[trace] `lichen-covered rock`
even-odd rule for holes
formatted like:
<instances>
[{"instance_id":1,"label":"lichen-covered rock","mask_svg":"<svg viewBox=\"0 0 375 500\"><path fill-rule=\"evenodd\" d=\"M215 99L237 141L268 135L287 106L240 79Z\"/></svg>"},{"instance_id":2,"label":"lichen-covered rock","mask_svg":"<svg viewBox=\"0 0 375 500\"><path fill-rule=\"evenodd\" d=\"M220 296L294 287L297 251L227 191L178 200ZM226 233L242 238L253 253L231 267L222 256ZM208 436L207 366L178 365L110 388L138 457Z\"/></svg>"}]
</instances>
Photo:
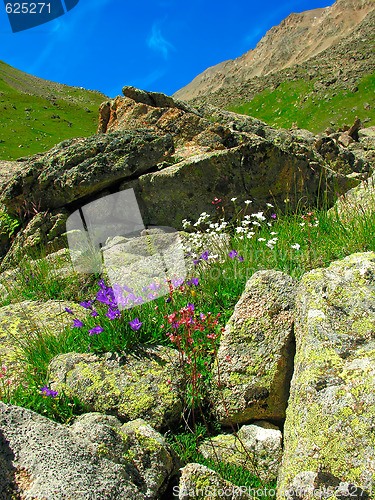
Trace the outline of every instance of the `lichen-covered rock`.
<instances>
[{"instance_id":1,"label":"lichen-covered rock","mask_svg":"<svg viewBox=\"0 0 375 500\"><path fill-rule=\"evenodd\" d=\"M219 151L212 151L198 154L178 161L174 164L159 170L140 175L135 181L121 183L121 189L133 188L138 197L143 200L144 209L143 213L145 222L165 226L174 225L179 228L183 219L196 219L202 212L207 211L213 216L216 212L216 207L211 204L213 193L218 193L225 202L236 196L240 205L247 199L254 200L254 208L264 207L265 202L274 202L283 207L286 199L294 208L301 197L315 204L319 189L322 188L321 178L317 173L322 167L308 157L286 152L281 147L252 134L246 143ZM235 212L235 207L228 203L226 207L226 216L231 217ZM173 213L173 224L170 222Z\"/></svg>"},{"instance_id":2,"label":"lichen-covered rock","mask_svg":"<svg viewBox=\"0 0 375 500\"><path fill-rule=\"evenodd\" d=\"M179 500L191 500L195 499L208 500L219 500L223 498L227 500L252 500L252 495L247 492L250 488L237 486L225 480L216 472L200 464L194 463L190 463L181 469L181 476L179 486L175 487L175 491L178 495Z\"/></svg>"},{"instance_id":3,"label":"lichen-covered rock","mask_svg":"<svg viewBox=\"0 0 375 500\"><path fill-rule=\"evenodd\" d=\"M82 319L86 316L86 311L74 303L67 301L59 301L51 300L46 302L36 301L25 301L15 304L11 304L0 308L0 364L4 364L7 369L7 376L13 381L18 381L25 368L24 364L20 359L22 352L17 341L25 342L26 340L35 341L47 334L52 334L57 336L63 332L65 327L72 324L72 319L71 315L64 311L66 307L74 311L75 317Z\"/></svg>"},{"instance_id":4,"label":"lichen-covered rock","mask_svg":"<svg viewBox=\"0 0 375 500\"><path fill-rule=\"evenodd\" d=\"M183 378L178 359L178 351L165 347L149 347L145 346L134 352L121 356L115 353L107 353L102 356L91 354L68 353L56 356L49 365L51 388L55 390L64 390L67 394L76 396L87 406L88 410L112 414L116 416L123 421L129 421L142 418L157 430L163 429L180 421L183 402L181 395L183 388Z\"/></svg>"},{"instance_id":5,"label":"lichen-covered rock","mask_svg":"<svg viewBox=\"0 0 375 500\"><path fill-rule=\"evenodd\" d=\"M206 459L218 460L246 469L254 475L259 477L266 482L275 481L277 477L278 471L281 461L282 451L281 447L282 441L282 435L280 430L262 428L256 425L244 425L238 432L238 438L233 434L219 435L205 441L200 445L199 450Z\"/></svg>"},{"instance_id":6,"label":"lichen-covered rock","mask_svg":"<svg viewBox=\"0 0 375 500\"><path fill-rule=\"evenodd\" d=\"M66 230L66 221L69 213L63 208L58 211L40 213L36 214L28 224L25 229L18 233L5 257L2 262L2 266L6 266L18 262L24 254L33 256L42 250L46 254L52 253L61 249L67 246L67 238L62 236Z\"/></svg>"},{"instance_id":7,"label":"lichen-covered rock","mask_svg":"<svg viewBox=\"0 0 375 500\"><path fill-rule=\"evenodd\" d=\"M304 275L298 290L296 305L296 346L295 367L291 387L284 430L284 451L278 485L280 500L292 483L295 476L304 471L328 471L341 482L349 482L369 493L375 477L374 441L375 389L374 375L375 369L375 253L354 254L340 261L333 262L327 269L316 269Z\"/></svg>"},{"instance_id":8,"label":"lichen-covered rock","mask_svg":"<svg viewBox=\"0 0 375 500\"><path fill-rule=\"evenodd\" d=\"M18 498L58 500L116 500L120 499L146 500L146 496L132 483L131 477L121 464L117 464L101 455L98 449L87 439L65 426L52 421L29 410L0 402L0 499Z\"/></svg>"},{"instance_id":9,"label":"lichen-covered rock","mask_svg":"<svg viewBox=\"0 0 375 500\"><path fill-rule=\"evenodd\" d=\"M71 427L73 431L82 436L87 438L94 444L99 455L123 466L131 480L148 500L158 499L164 492L172 476L176 475L181 464L179 459L172 449L168 446L163 436L157 432L142 419L135 420L122 425L116 417L97 413L88 413L79 417Z\"/></svg>"},{"instance_id":10,"label":"lichen-covered rock","mask_svg":"<svg viewBox=\"0 0 375 500\"><path fill-rule=\"evenodd\" d=\"M51 210L56 209L85 197L98 193L128 177L139 175L154 167L173 151L173 143L168 133L162 136L145 130L136 131L120 132L83 138L70 139L62 142L47 152L37 157L32 157L19 167L19 171L2 183L0 178L0 187L1 199L9 212L16 213L24 207L31 207L36 206L39 211Z\"/></svg>"},{"instance_id":11,"label":"lichen-covered rock","mask_svg":"<svg viewBox=\"0 0 375 500\"><path fill-rule=\"evenodd\" d=\"M294 343L293 330L293 315L296 285L296 281L289 276L279 271L258 271L251 277L222 335L216 363L213 370L214 382L212 390L213 406L215 414L222 424L229 425L230 421L240 424L259 419L283 420L289 394L289 384L293 370ZM217 362L219 367L220 377L217 372ZM225 401L225 406L222 400L222 395Z\"/></svg>"}]
</instances>

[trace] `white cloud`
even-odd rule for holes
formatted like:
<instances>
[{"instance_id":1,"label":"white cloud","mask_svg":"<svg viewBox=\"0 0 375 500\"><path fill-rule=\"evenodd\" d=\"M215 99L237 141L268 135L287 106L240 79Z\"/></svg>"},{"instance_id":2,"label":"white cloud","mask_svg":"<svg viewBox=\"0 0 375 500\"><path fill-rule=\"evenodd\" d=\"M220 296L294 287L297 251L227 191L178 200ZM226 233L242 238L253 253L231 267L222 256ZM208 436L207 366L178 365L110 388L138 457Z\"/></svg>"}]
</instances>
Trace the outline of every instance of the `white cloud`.
<instances>
[{"instance_id":1,"label":"white cloud","mask_svg":"<svg viewBox=\"0 0 375 500\"><path fill-rule=\"evenodd\" d=\"M175 50L174 46L163 37L159 24L161 24L158 21L153 24L150 35L147 40L147 44L149 48L156 51L161 53L165 60L168 58L169 52Z\"/></svg>"}]
</instances>

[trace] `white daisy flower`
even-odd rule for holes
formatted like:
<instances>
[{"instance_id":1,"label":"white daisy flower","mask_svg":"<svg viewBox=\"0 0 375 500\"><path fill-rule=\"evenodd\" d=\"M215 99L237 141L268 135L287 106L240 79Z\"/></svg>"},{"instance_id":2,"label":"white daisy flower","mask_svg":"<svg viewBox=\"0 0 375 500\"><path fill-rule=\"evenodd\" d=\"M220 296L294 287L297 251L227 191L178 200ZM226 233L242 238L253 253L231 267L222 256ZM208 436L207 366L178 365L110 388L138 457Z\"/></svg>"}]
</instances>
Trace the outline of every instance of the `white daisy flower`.
<instances>
[{"instance_id":1,"label":"white daisy flower","mask_svg":"<svg viewBox=\"0 0 375 500\"><path fill-rule=\"evenodd\" d=\"M255 214L251 214L253 218L254 217L257 218L257 219L262 221L265 220L266 220L266 219L263 214L263 212L259 212Z\"/></svg>"},{"instance_id":2,"label":"white daisy flower","mask_svg":"<svg viewBox=\"0 0 375 500\"><path fill-rule=\"evenodd\" d=\"M294 249L299 250L300 248L300 244L296 243L293 245L291 245L291 248Z\"/></svg>"}]
</instances>

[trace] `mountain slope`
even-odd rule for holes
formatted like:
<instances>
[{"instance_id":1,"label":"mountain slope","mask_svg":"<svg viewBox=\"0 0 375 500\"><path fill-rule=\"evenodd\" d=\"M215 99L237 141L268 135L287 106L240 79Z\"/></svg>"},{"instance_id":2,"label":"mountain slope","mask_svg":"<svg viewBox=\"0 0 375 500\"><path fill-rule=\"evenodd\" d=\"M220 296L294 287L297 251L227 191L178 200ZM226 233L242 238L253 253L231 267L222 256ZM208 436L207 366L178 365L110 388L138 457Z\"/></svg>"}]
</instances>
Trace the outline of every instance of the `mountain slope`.
<instances>
[{"instance_id":1,"label":"mountain slope","mask_svg":"<svg viewBox=\"0 0 375 500\"><path fill-rule=\"evenodd\" d=\"M91 135L96 132L98 107L107 97L99 92L72 87L41 79L18 70L0 61L0 160L7 160L48 150L57 143L68 138Z\"/></svg>"},{"instance_id":2,"label":"mountain slope","mask_svg":"<svg viewBox=\"0 0 375 500\"><path fill-rule=\"evenodd\" d=\"M226 61L207 69L186 86L174 94L178 99L190 100L233 84L237 85L257 76L265 76L272 72L304 62L324 50L350 33L356 25L360 23L369 12L375 8L375 0L338 0L330 7L307 11L299 14L292 13L277 26L270 29L257 45L255 49L249 51L242 56L233 60Z\"/></svg>"},{"instance_id":3,"label":"mountain slope","mask_svg":"<svg viewBox=\"0 0 375 500\"><path fill-rule=\"evenodd\" d=\"M209 103L224 108L255 116L275 126L291 127L293 123L317 132L332 122L351 121L357 112L361 119L368 122L375 119L375 103L373 99L375 87L375 0L337 0L333 6L291 15L278 26L271 29L252 51L233 61L228 61L207 70L174 95L180 99L191 100L194 104Z\"/></svg>"}]
</instances>

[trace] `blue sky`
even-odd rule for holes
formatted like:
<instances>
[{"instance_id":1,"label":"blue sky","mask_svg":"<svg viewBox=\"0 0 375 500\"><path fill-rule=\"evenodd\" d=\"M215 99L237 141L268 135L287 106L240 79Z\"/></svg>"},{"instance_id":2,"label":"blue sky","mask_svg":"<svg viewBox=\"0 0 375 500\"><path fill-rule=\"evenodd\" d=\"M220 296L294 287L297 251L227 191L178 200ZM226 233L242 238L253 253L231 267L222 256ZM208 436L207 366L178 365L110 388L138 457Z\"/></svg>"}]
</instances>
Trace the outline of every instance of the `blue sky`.
<instances>
[{"instance_id":1,"label":"blue sky","mask_svg":"<svg viewBox=\"0 0 375 500\"><path fill-rule=\"evenodd\" d=\"M206 68L225 60L235 58L252 49L269 28L277 24L291 13L332 5L335 0L265 0L254 2L247 0L216 1L206 0L190 0L183 2L176 0L145 0L141 2L118 0L80 0L77 6L61 17L38 27L13 34L2 1L0 7L0 59L21 70L39 77L57 82L101 91L111 97L118 95L124 85L131 85L147 90L162 92L170 95L188 83Z\"/></svg>"}]
</instances>

